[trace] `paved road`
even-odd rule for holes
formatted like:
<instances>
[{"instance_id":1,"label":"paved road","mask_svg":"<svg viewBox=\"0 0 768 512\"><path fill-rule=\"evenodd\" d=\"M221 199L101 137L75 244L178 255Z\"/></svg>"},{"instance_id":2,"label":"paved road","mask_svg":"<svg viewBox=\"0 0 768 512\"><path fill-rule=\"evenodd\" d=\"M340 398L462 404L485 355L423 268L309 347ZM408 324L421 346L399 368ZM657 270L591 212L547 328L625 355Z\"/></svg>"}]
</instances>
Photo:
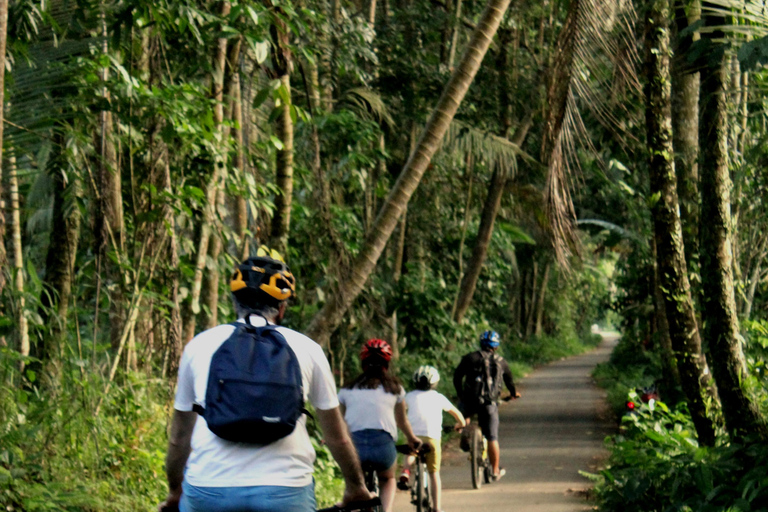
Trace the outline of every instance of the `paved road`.
<instances>
[{"instance_id":1,"label":"paved road","mask_svg":"<svg viewBox=\"0 0 768 512\"><path fill-rule=\"evenodd\" d=\"M518 384L523 398L501 407L500 418L501 465L507 469L506 477L477 491L471 488L469 464L465 454L447 455L441 472L443 479L443 508L448 512L576 512L590 509L581 492L589 487L589 481L578 474L579 470L594 471L597 462L606 455L602 442L613 426L604 417L604 393L591 382L590 373L598 363L607 360L616 342L616 336L605 336L604 342L594 351L537 369ZM398 492L395 512L406 512L414 509L405 492Z\"/></svg>"}]
</instances>

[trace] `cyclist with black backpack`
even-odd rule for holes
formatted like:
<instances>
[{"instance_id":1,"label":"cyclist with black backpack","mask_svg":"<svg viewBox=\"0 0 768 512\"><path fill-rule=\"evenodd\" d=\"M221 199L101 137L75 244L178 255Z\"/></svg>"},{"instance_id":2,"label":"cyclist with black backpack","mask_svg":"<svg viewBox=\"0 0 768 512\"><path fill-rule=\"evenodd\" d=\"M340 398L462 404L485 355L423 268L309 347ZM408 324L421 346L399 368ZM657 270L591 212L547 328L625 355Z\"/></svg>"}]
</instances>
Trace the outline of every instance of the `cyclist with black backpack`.
<instances>
[{"instance_id":1,"label":"cyclist with black backpack","mask_svg":"<svg viewBox=\"0 0 768 512\"><path fill-rule=\"evenodd\" d=\"M230 286L239 321L203 331L186 345L180 364L166 466L170 494L159 509L173 510L177 505L182 512L314 512L316 508L313 479L315 453L306 428L306 400L312 404L326 441L344 476L346 487L342 504L370 499L371 495L365 487L360 464L339 408L334 380L327 360L320 346L304 335L279 325L285 315L287 302L295 293L295 279L278 254L261 248L255 257L246 260L236 268Z\"/></svg>"},{"instance_id":2,"label":"cyclist with black backpack","mask_svg":"<svg viewBox=\"0 0 768 512\"><path fill-rule=\"evenodd\" d=\"M506 385L511 394L510 398L518 398L522 395L516 391L511 372L507 363L496 351L500 345L500 339L498 333L489 330L484 332L480 338L481 349L464 356L454 373L453 383L460 401L459 406L466 418L476 414L482 432L488 441L488 454L493 473L492 478L496 481L505 474L505 470L499 466L500 452L498 437L499 421L498 402L502 389L502 385Z\"/></svg>"}]
</instances>

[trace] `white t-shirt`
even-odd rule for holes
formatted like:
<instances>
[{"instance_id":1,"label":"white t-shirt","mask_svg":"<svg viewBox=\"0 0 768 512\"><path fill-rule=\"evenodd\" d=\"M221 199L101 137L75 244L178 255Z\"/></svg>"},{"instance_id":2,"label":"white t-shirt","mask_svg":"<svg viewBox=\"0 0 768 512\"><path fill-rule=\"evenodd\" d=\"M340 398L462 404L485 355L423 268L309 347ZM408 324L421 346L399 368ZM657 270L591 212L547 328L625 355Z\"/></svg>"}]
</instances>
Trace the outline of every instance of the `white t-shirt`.
<instances>
[{"instance_id":1,"label":"white t-shirt","mask_svg":"<svg viewBox=\"0 0 768 512\"><path fill-rule=\"evenodd\" d=\"M415 435L428 437L434 439L441 439L442 427L443 411L451 410L453 406L449 400L442 394L434 390L415 390L406 394L405 398L407 409L407 415L413 431Z\"/></svg>"},{"instance_id":2,"label":"white t-shirt","mask_svg":"<svg viewBox=\"0 0 768 512\"><path fill-rule=\"evenodd\" d=\"M340 389L338 396L339 402L345 406L345 420L351 432L369 429L383 430L388 432L395 441L398 437L394 411L395 405L403 401L405 396L405 391L401 388L400 393L396 395L385 391L382 385L374 389Z\"/></svg>"},{"instance_id":3,"label":"white t-shirt","mask_svg":"<svg viewBox=\"0 0 768 512\"><path fill-rule=\"evenodd\" d=\"M257 446L227 441L213 434L202 417L197 418L191 442L192 450L186 466L185 480L194 486L207 487L229 487L272 486L303 487L311 484L315 454L306 427L306 416L302 416L295 429L290 435L264 446ZM194 403L205 406L205 397L211 359L214 353L230 336L234 330L234 326L225 324L210 329L199 334L187 344L181 359L174 408L180 411L192 411ZM310 402L316 409L329 410L338 406L335 383L327 360L320 346L308 337L285 327L279 327L279 331L285 338L296 355L301 368L305 401ZM251 323L256 326L265 325L266 321L261 317L251 315Z\"/></svg>"}]
</instances>

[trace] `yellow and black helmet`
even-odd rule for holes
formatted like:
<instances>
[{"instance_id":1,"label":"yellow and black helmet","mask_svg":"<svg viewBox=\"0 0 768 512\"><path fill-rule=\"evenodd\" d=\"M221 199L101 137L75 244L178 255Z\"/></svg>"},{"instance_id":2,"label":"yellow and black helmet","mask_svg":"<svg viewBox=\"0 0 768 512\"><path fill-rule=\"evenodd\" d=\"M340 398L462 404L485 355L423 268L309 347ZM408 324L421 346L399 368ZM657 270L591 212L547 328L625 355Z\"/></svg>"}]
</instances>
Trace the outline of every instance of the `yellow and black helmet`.
<instances>
[{"instance_id":1,"label":"yellow and black helmet","mask_svg":"<svg viewBox=\"0 0 768 512\"><path fill-rule=\"evenodd\" d=\"M295 295L295 279L279 253L261 247L256 256L247 259L237 266L230 282L231 291L239 303L245 306L252 307L261 304L269 306L276 306Z\"/></svg>"}]
</instances>

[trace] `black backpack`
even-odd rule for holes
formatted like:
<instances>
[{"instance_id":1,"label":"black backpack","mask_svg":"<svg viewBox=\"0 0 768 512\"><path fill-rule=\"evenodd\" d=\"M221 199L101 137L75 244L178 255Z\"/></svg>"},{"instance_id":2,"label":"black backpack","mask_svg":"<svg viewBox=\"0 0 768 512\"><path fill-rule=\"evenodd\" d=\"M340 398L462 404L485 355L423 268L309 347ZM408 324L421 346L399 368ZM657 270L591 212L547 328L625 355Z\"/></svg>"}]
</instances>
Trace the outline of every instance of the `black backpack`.
<instances>
[{"instance_id":1,"label":"black backpack","mask_svg":"<svg viewBox=\"0 0 768 512\"><path fill-rule=\"evenodd\" d=\"M484 403L492 403L498 400L502 390L502 361L501 357L492 352L481 351L483 364L483 381L482 390L480 395Z\"/></svg>"},{"instance_id":2,"label":"black backpack","mask_svg":"<svg viewBox=\"0 0 768 512\"><path fill-rule=\"evenodd\" d=\"M218 436L229 441L253 444L268 444L291 434L302 414L306 412L304 408L302 375L298 359L282 334L272 325L256 327L249 324L237 322L233 334L216 350L211 360L205 398L206 405L204 409L196 404L194 408L206 421L209 429Z\"/></svg>"},{"instance_id":3,"label":"black backpack","mask_svg":"<svg viewBox=\"0 0 768 512\"><path fill-rule=\"evenodd\" d=\"M495 402L501 394L503 382L502 378L503 376L502 361L501 357L492 352L480 350L473 354L480 354L473 358L472 365L465 379L463 398L463 402L473 407L485 404L490 404Z\"/></svg>"}]
</instances>

